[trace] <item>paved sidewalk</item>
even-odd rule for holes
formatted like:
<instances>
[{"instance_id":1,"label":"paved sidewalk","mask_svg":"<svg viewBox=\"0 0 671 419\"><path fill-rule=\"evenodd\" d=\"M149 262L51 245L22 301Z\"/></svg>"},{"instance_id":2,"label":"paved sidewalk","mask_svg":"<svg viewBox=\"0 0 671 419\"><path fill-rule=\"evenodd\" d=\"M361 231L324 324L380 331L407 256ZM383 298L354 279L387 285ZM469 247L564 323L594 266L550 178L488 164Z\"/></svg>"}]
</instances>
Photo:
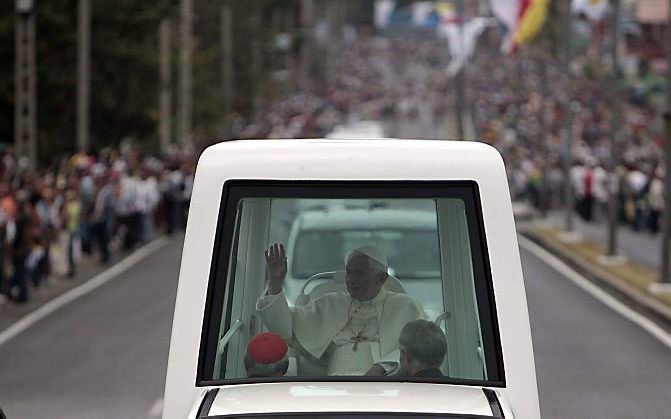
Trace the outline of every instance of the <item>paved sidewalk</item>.
<instances>
[{"instance_id":1,"label":"paved sidewalk","mask_svg":"<svg viewBox=\"0 0 671 419\"><path fill-rule=\"evenodd\" d=\"M564 221L562 212L552 212L543 221L538 218L529 222L517 222L518 232L550 252L595 284L636 311L652 320L667 330L671 332L671 294L651 294L649 290L650 285L658 281L657 267L660 259L659 250L660 246L659 238L643 232L635 232L624 226L620 229L619 251L627 257L620 263L603 265L603 258L606 251L607 232L605 226L595 223L586 223L576 217L575 222L575 232L580 234L581 239L566 241L562 236Z\"/></svg>"},{"instance_id":2,"label":"paved sidewalk","mask_svg":"<svg viewBox=\"0 0 671 419\"><path fill-rule=\"evenodd\" d=\"M624 225L620 225L618 229L617 241L618 253L632 259L654 271L658 271L661 263L661 234L653 235L645 231L634 232L629 226ZM585 238L592 241L605 245L607 244L608 236L607 226L606 222L585 222L576 214L574 214L574 230ZM565 227L564 212L560 210L556 210L548 213L547 220L562 231Z\"/></svg>"}]
</instances>

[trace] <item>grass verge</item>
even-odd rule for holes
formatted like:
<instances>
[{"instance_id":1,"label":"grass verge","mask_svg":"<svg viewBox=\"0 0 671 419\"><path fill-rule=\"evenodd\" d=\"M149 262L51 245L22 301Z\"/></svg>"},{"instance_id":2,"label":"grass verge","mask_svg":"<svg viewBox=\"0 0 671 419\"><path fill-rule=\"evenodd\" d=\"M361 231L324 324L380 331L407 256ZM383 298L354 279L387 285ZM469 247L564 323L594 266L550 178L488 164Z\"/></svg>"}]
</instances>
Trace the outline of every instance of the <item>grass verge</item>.
<instances>
[{"instance_id":1,"label":"grass verge","mask_svg":"<svg viewBox=\"0 0 671 419\"><path fill-rule=\"evenodd\" d=\"M657 282L658 278L657 273L629 258L623 263L611 265L605 265L599 262L599 258L606 254L606 249L604 245L589 240L585 238L574 242L563 241L560 237L561 231L555 227L545 226L532 226L530 231L539 237L544 241L552 244L552 246L564 251L574 258L578 258L590 264L594 269L605 271L619 280L629 285L639 291L671 308L671 295L662 294L658 295L650 293L648 290L650 284Z\"/></svg>"}]
</instances>

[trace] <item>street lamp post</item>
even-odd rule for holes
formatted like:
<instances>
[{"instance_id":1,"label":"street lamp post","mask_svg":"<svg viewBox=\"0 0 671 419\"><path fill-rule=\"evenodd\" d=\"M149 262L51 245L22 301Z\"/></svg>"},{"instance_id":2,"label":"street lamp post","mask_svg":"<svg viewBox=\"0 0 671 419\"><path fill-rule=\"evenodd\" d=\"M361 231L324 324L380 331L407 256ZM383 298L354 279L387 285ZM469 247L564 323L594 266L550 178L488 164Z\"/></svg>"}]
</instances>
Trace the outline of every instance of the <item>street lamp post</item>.
<instances>
[{"instance_id":1,"label":"street lamp post","mask_svg":"<svg viewBox=\"0 0 671 419\"><path fill-rule=\"evenodd\" d=\"M670 244L671 230L671 30L669 30L671 23L671 1L669 1L669 5L667 25L667 70L666 101L665 105L666 109L664 114L665 126L665 160L664 183L664 206L661 251L661 262L659 282L651 284L650 291L654 293L671 292L670 262L670 254L671 248Z\"/></svg>"},{"instance_id":2,"label":"street lamp post","mask_svg":"<svg viewBox=\"0 0 671 419\"><path fill-rule=\"evenodd\" d=\"M566 3L564 13L565 18L564 27L564 49L563 53L565 77L566 101L564 105L566 121L564 135L565 134L563 160L564 195L565 215L565 231L572 234L574 230L573 215L573 190L570 176L570 172L573 158L572 154L573 144L573 108L571 82L571 9L569 4Z\"/></svg>"},{"instance_id":3,"label":"street lamp post","mask_svg":"<svg viewBox=\"0 0 671 419\"><path fill-rule=\"evenodd\" d=\"M193 0L181 0L180 7L180 63L179 86L179 136L178 141L182 148L189 149L192 147L192 40L193 28L192 24L193 12Z\"/></svg>"},{"instance_id":4,"label":"street lamp post","mask_svg":"<svg viewBox=\"0 0 671 419\"><path fill-rule=\"evenodd\" d=\"M159 29L159 60L160 66L159 70L160 86L159 100L160 114L159 132L160 144L160 149L162 153L166 153L170 148L172 141L172 85L171 62L172 24L170 18L165 18L160 22Z\"/></svg>"},{"instance_id":5,"label":"street lamp post","mask_svg":"<svg viewBox=\"0 0 671 419\"><path fill-rule=\"evenodd\" d=\"M16 52L15 69L15 144L17 155L28 158L29 168L36 168L36 137L37 133L36 122L37 109L36 92L36 65L35 42L35 20L33 4L33 0L17 0L15 4L16 10L15 43Z\"/></svg>"},{"instance_id":6,"label":"street lamp post","mask_svg":"<svg viewBox=\"0 0 671 419\"><path fill-rule=\"evenodd\" d=\"M78 11L78 46L77 50L78 58L77 83L77 129L76 133L78 150L84 152L88 151L89 145L89 104L90 44L91 21L90 6L89 0L79 0Z\"/></svg>"},{"instance_id":7,"label":"street lamp post","mask_svg":"<svg viewBox=\"0 0 671 419\"><path fill-rule=\"evenodd\" d=\"M466 60L464 57L464 61L454 78L456 85L456 89L457 93L456 98L456 124L458 140L465 140L465 131L463 122L466 98L465 92L466 76L465 72ZM464 5L463 0L459 0L457 3L457 9L459 28L459 36L460 48L462 55L464 52Z\"/></svg>"},{"instance_id":8,"label":"street lamp post","mask_svg":"<svg viewBox=\"0 0 671 419\"><path fill-rule=\"evenodd\" d=\"M618 142L620 119L618 100L618 84L620 80L619 74L618 45L620 0L614 0L611 26L612 38L612 72L613 84L610 88L611 94L611 114L609 175L610 179L609 186L608 236L607 253L601 260L607 264L617 263L622 260L617 254L618 201L617 169L618 163Z\"/></svg>"},{"instance_id":9,"label":"street lamp post","mask_svg":"<svg viewBox=\"0 0 671 419\"><path fill-rule=\"evenodd\" d=\"M233 108L234 89L233 76L233 46L232 39L233 35L232 26L232 14L230 5L222 5L220 13L221 39L221 64L222 100L223 104L222 121L223 134L227 137L229 133L229 118Z\"/></svg>"},{"instance_id":10,"label":"street lamp post","mask_svg":"<svg viewBox=\"0 0 671 419\"><path fill-rule=\"evenodd\" d=\"M539 198L539 205L540 215L543 219L546 218L550 201L548 183L549 164L550 162L548 157L550 152L547 137L546 139L547 117L548 109L550 105L551 95L549 91L547 70L548 72L548 56L543 53L538 54L539 62L541 82L541 91L538 124L538 129L536 133L536 138L541 150L541 162L543 173L541 179Z\"/></svg>"},{"instance_id":11,"label":"street lamp post","mask_svg":"<svg viewBox=\"0 0 671 419\"><path fill-rule=\"evenodd\" d=\"M301 32L303 39L300 54L300 88L305 92L310 92L313 87L311 76L313 53L313 29L314 5L313 0L300 0L300 22Z\"/></svg>"}]
</instances>

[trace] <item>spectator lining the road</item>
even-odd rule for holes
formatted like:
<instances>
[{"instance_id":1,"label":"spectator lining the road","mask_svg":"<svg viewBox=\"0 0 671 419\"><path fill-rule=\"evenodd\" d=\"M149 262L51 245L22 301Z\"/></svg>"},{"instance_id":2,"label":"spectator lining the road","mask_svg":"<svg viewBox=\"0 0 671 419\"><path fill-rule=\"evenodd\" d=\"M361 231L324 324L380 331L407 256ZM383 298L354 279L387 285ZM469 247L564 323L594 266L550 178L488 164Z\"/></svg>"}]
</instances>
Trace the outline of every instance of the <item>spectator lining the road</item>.
<instances>
[{"instance_id":1,"label":"spectator lining the road","mask_svg":"<svg viewBox=\"0 0 671 419\"><path fill-rule=\"evenodd\" d=\"M180 195L169 204L172 212L170 232L185 225L179 218L185 217L184 206L188 206L190 186L183 183L192 179L194 167L193 154L170 154L161 160L151 157L140 158L132 152L121 154L114 150L107 149L97 154L79 153L57 162L48 170L33 171L28 168L25 159L16 159L12 148L6 148L0 158L0 304L7 300L19 303L29 302L31 287L49 286L55 278L74 277L82 257L97 252L103 264L111 260L111 252L122 246L124 250L131 250L140 242L144 243L155 237L156 228L164 229L166 217L159 216L159 208L163 208L162 197L156 179L167 178L178 180L173 189ZM131 174L142 173L142 179Z\"/></svg>"}]
</instances>

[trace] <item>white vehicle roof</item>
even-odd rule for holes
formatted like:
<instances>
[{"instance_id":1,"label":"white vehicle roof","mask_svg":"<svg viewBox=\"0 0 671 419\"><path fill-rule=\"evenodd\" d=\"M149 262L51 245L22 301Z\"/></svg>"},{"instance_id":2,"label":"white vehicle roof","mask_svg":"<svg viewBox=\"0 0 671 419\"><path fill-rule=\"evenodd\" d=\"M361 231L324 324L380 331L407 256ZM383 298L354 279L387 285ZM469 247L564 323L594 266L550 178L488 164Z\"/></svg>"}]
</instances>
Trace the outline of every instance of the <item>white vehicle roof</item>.
<instances>
[{"instance_id":1,"label":"white vehicle roof","mask_svg":"<svg viewBox=\"0 0 671 419\"><path fill-rule=\"evenodd\" d=\"M231 180L336 181L398 181L402 182L471 181L477 185L492 283L505 376L503 386L495 389L510 405L518 418L540 418L534 361L525 292L509 191L502 158L494 148L482 143L420 140L316 140L250 140L225 142L209 147L201 155L196 172L183 251L173 325L165 392L164 418L184 418L203 395L203 389L196 386L204 314L218 218L224 182ZM244 403L255 403L274 391L267 383L241 387L237 384L229 391L247 391L248 397ZM347 403L365 409L370 397L361 397ZM416 384L417 388L433 392L445 384ZM389 392L387 400L399 399L404 404L404 392ZM339 397L321 407L326 410L341 403ZM364 389L368 385L373 395L377 383L359 383ZM273 405L267 404L267 412L278 411ZM251 392L252 388L258 389L260 393Z\"/></svg>"}]
</instances>

